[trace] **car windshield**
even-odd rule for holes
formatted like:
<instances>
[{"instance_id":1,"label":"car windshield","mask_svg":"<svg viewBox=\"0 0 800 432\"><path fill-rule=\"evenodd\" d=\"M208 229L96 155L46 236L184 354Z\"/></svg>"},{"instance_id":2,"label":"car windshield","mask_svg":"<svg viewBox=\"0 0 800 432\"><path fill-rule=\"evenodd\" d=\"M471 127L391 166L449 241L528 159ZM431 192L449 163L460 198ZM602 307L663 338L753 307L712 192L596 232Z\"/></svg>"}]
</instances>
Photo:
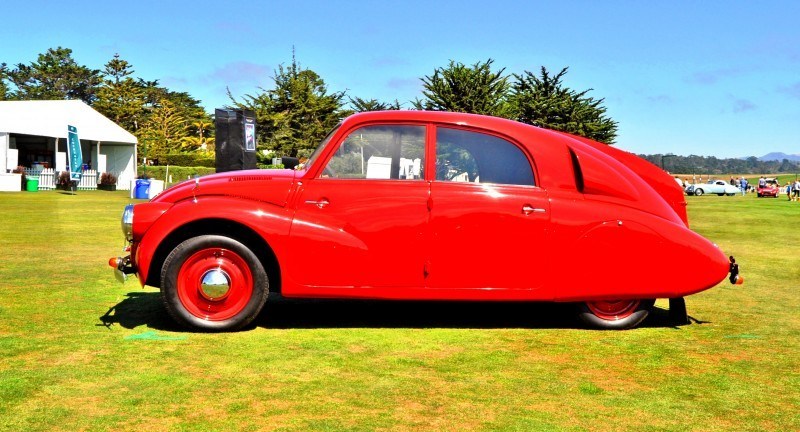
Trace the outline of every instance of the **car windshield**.
<instances>
[{"instance_id":1,"label":"car windshield","mask_svg":"<svg viewBox=\"0 0 800 432\"><path fill-rule=\"evenodd\" d=\"M307 169L313 165L319 157L323 150L328 145L332 137L342 124L340 123L326 136L311 155L306 163L300 164L295 167L296 170Z\"/></svg>"}]
</instances>

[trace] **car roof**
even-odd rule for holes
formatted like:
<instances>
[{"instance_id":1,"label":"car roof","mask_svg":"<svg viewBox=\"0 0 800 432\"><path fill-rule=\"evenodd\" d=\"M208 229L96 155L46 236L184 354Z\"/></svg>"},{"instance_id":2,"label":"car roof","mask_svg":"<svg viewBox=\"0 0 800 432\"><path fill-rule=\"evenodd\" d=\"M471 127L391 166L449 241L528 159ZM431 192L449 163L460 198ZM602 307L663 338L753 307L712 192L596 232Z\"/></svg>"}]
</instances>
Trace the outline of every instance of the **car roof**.
<instances>
[{"instance_id":1,"label":"car roof","mask_svg":"<svg viewBox=\"0 0 800 432\"><path fill-rule=\"evenodd\" d=\"M683 189L659 167L631 153L587 138L506 119L483 115L441 111L401 110L359 112L344 119L340 126L340 134L348 133L351 129L373 123L378 124L388 122L428 123L481 130L509 138L528 150L537 166L537 181L548 187L570 189L574 187L575 177L570 160L582 159L581 168L590 170L595 175L607 169L634 184L641 182L650 186L640 190L653 191L654 196L647 195L646 202L665 218L675 217L676 221L686 223Z\"/></svg>"},{"instance_id":2,"label":"car roof","mask_svg":"<svg viewBox=\"0 0 800 432\"><path fill-rule=\"evenodd\" d=\"M438 111L404 110L389 110L387 111L373 111L354 114L345 119L343 126L352 123L367 123L372 121L381 122L389 121L402 122L430 122L450 125L471 127L499 132L513 135L534 133L558 136L556 132L508 119L476 114Z\"/></svg>"}]
</instances>

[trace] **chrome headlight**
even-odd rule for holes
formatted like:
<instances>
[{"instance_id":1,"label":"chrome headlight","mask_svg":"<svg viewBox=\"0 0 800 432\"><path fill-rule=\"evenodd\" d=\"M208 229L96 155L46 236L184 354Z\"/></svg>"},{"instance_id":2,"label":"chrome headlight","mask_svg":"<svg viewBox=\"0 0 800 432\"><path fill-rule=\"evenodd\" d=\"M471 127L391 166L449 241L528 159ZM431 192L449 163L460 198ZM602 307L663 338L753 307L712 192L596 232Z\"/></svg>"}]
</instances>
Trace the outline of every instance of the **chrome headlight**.
<instances>
[{"instance_id":1,"label":"chrome headlight","mask_svg":"<svg viewBox=\"0 0 800 432\"><path fill-rule=\"evenodd\" d=\"M132 236L133 230L132 223L133 225L134 208L134 204L128 204L124 209L122 216L121 222L121 226L123 234L125 238L128 242L132 241Z\"/></svg>"}]
</instances>

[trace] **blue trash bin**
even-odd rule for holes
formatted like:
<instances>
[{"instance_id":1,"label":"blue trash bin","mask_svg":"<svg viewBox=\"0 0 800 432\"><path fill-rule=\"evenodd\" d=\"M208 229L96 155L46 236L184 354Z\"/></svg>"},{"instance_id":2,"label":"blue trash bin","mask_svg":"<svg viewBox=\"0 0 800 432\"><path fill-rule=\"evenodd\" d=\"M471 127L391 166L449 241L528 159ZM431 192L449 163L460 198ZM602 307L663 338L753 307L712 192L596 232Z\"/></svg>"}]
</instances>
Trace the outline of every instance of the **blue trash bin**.
<instances>
[{"instance_id":1,"label":"blue trash bin","mask_svg":"<svg viewBox=\"0 0 800 432\"><path fill-rule=\"evenodd\" d=\"M134 194L134 198L139 199L148 199L149 195L150 181L145 179L136 180L136 182Z\"/></svg>"}]
</instances>

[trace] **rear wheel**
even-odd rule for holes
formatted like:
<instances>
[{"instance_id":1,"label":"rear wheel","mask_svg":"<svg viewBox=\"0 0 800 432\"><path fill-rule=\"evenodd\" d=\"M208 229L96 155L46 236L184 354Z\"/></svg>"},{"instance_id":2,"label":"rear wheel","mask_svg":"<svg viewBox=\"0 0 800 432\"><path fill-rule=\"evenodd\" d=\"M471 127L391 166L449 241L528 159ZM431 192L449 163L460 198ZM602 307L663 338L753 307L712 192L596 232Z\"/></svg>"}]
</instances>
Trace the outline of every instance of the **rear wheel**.
<instances>
[{"instance_id":1,"label":"rear wheel","mask_svg":"<svg viewBox=\"0 0 800 432\"><path fill-rule=\"evenodd\" d=\"M633 299L635 300L609 300L585 302L580 305L579 317L586 323L594 327L602 329L615 329L620 330L633 328L640 324L648 315L655 301L654 299L644 300Z\"/></svg>"},{"instance_id":2,"label":"rear wheel","mask_svg":"<svg viewBox=\"0 0 800 432\"><path fill-rule=\"evenodd\" d=\"M177 246L165 260L161 273L162 299L170 315L180 324L194 329L208 331L226 331L238 329L252 322L261 310L268 297L268 279L261 263L252 251L240 242L231 238L217 235L205 235L188 239Z\"/></svg>"},{"instance_id":3,"label":"rear wheel","mask_svg":"<svg viewBox=\"0 0 800 432\"><path fill-rule=\"evenodd\" d=\"M694 193L696 197L697 196L702 196L704 193L703 189L695 189Z\"/></svg>"}]
</instances>

